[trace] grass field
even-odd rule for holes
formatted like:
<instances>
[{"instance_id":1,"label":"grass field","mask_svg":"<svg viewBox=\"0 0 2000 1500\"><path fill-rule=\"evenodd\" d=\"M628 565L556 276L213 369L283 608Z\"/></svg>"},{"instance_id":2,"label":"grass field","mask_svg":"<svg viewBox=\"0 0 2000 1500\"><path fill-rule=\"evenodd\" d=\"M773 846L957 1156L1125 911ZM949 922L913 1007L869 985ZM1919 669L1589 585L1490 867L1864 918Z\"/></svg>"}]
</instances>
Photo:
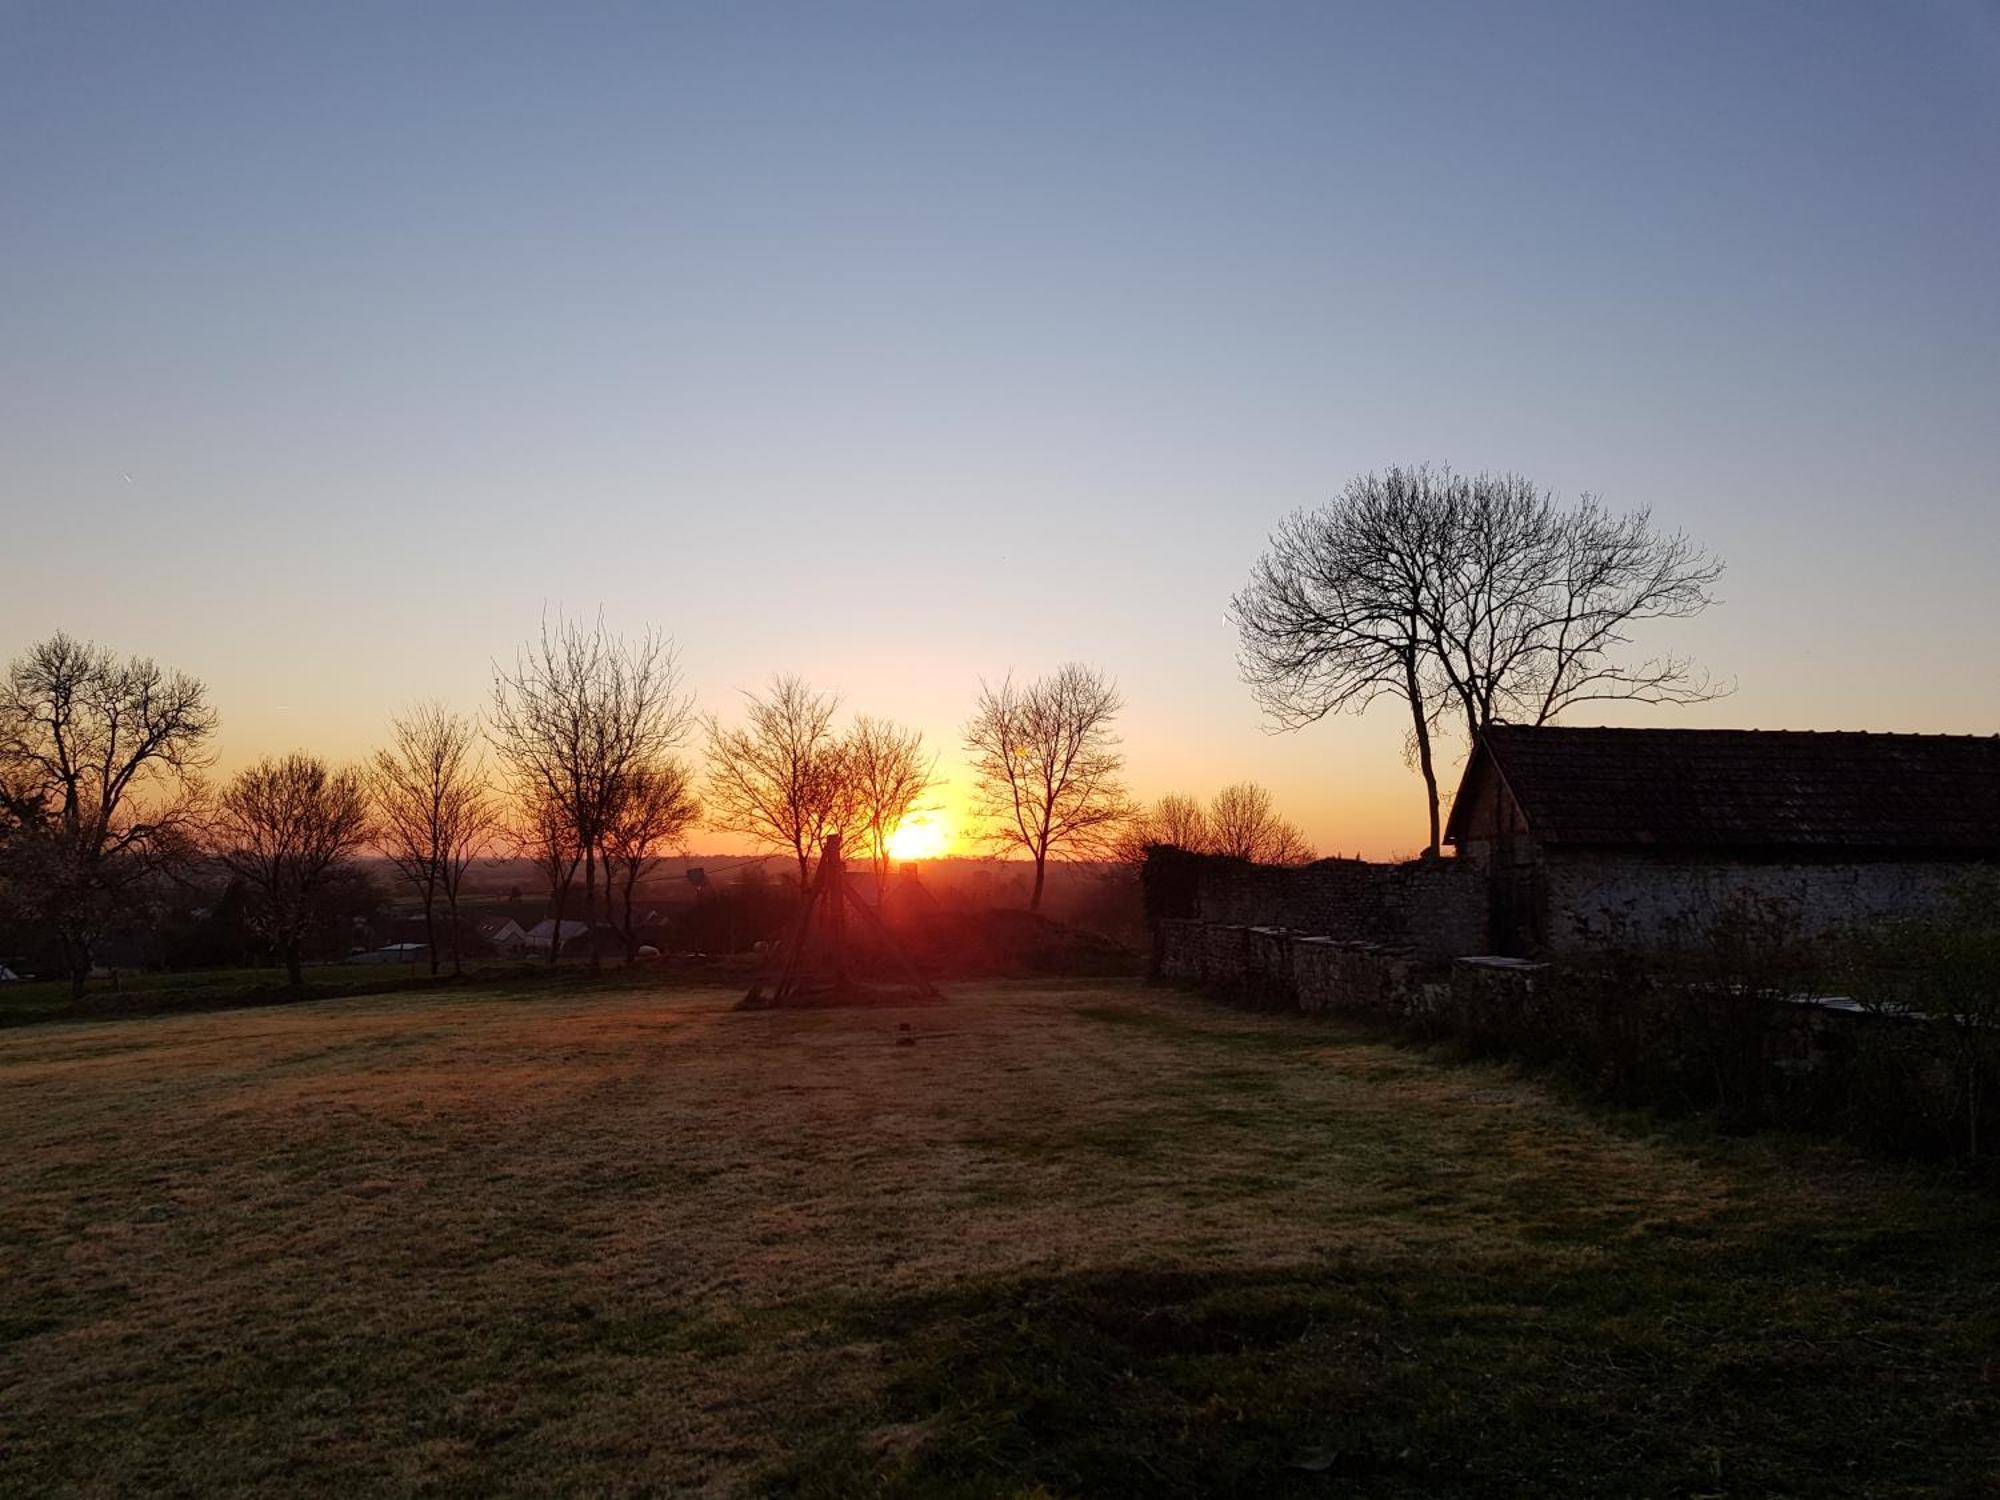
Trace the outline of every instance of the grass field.
<instances>
[{"instance_id":1,"label":"grass field","mask_svg":"<svg viewBox=\"0 0 2000 1500\"><path fill-rule=\"evenodd\" d=\"M290 1003L302 997L290 986L282 966L141 973L92 977L81 996L74 995L68 979L44 979L0 985L0 1028L73 1019L96 1019ZM338 963L307 965L302 972L303 998L341 998L484 983L532 984L544 988L644 981L643 971L614 966L593 979L576 961L551 969L542 961L514 959L467 962L463 976L430 975L424 966ZM720 960L717 967L744 966L734 960Z\"/></svg>"},{"instance_id":2,"label":"grass field","mask_svg":"<svg viewBox=\"0 0 2000 1500\"><path fill-rule=\"evenodd\" d=\"M734 1015L722 989L580 992L483 988L14 1030L0 1041L0 1485L9 1493L763 1493L931 1495L1982 1495L2000 1490L2000 1212L1942 1179L1781 1136L1738 1140L1589 1112L1496 1067L1451 1064L1304 1018L1241 1014L1132 984L960 986L944 1008Z\"/></svg>"}]
</instances>

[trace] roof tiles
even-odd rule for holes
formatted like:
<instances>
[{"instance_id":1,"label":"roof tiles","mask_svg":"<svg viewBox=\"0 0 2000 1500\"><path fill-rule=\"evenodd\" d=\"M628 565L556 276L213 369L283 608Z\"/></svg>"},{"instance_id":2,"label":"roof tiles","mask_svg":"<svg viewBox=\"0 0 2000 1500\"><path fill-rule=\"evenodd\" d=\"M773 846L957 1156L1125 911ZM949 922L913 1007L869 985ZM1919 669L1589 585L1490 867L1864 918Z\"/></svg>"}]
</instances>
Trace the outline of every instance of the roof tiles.
<instances>
[{"instance_id":1,"label":"roof tiles","mask_svg":"<svg viewBox=\"0 0 2000 1500\"><path fill-rule=\"evenodd\" d=\"M1484 747L1520 806L1533 836L1544 843L1753 850L2000 855L2000 737L1790 731L1494 726L1484 735Z\"/></svg>"}]
</instances>

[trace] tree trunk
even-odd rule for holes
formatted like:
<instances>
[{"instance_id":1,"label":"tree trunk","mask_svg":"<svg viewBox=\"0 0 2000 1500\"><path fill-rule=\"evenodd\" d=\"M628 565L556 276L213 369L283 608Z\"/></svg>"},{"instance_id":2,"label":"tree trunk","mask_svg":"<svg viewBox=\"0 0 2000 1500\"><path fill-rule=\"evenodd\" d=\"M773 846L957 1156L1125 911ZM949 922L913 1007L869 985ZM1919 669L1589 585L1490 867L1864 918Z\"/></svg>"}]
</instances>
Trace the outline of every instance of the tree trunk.
<instances>
[{"instance_id":1,"label":"tree trunk","mask_svg":"<svg viewBox=\"0 0 2000 1500\"><path fill-rule=\"evenodd\" d=\"M1029 912L1038 912L1043 898L1046 862L1046 850L1037 850L1034 857L1035 863L1035 875L1029 907Z\"/></svg>"},{"instance_id":2,"label":"tree trunk","mask_svg":"<svg viewBox=\"0 0 2000 1500\"><path fill-rule=\"evenodd\" d=\"M586 845L585 856L586 896L584 912L585 936L589 945L588 966L593 973L602 967L595 933L596 895L596 849L594 844ZM609 893L607 872L607 908Z\"/></svg>"},{"instance_id":3,"label":"tree trunk","mask_svg":"<svg viewBox=\"0 0 2000 1500\"><path fill-rule=\"evenodd\" d=\"M456 890L447 893L448 922L450 926L452 947L452 972L455 977L462 975L462 949Z\"/></svg>"},{"instance_id":4,"label":"tree trunk","mask_svg":"<svg viewBox=\"0 0 2000 1500\"><path fill-rule=\"evenodd\" d=\"M1406 692L1411 708L1420 769L1426 789L1429 827L1428 853L1435 858L1441 854L1441 834L1439 793L1427 720L1415 658L1414 651L1405 654Z\"/></svg>"},{"instance_id":5,"label":"tree trunk","mask_svg":"<svg viewBox=\"0 0 2000 1500\"><path fill-rule=\"evenodd\" d=\"M289 938L283 943L283 955L289 984L295 990L303 988L302 964L299 939Z\"/></svg>"},{"instance_id":6,"label":"tree trunk","mask_svg":"<svg viewBox=\"0 0 2000 1500\"><path fill-rule=\"evenodd\" d=\"M623 936L628 966L636 962L638 957L638 944L632 918L637 871L637 860L635 859L624 883L623 896Z\"/></svg>"},{"instance_id":7,"label":"tree trunk","mask_svg":"<svg viewBox=\"0 0 2000 1500\"><path fill-rule=\"evenodd\" d=\"M66 972L70 980L72 999L80 999L84 995L91 967L90 948L88 941L66 930L58 929L58 939Z\"/></svg>"},{"instance_id":8,"label":"tree trunk","mask_svg":"<svg viewBox=\"0 0 2000 1500\"><path fill-rule=\"evenodd\" d=\"M435 933L434 915L435 899L434 894L427 892L425 897L424 918L426 937L426 946L429 963L429 972L434 979L440 971Z\"/></svg>"},{"instance_id":9,"label":"tree trunk","mask_svg":"<svg viewBox=\"0 0 2000 1500\"><path fill-rule=\"evenodd\" d=\"M553 893L553 925L549 955L549 963L552 968L558 961L562 945L562 928L567 895L568 881L564 881L556 887Z\"/></svg>"}]
</instances>

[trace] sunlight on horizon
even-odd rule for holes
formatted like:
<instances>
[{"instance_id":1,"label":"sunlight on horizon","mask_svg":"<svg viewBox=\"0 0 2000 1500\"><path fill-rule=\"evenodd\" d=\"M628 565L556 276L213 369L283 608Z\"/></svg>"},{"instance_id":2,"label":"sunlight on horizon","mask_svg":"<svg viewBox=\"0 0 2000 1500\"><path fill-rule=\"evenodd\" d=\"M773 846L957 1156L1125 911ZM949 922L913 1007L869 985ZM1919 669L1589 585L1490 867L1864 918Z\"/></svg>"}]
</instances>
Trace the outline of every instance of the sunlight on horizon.
<instances>
[{"instance_id":1,"label":"sunlight on horizon","mask_svg":"<svg viewBox=\"0 0 2000 1500\"><path fill-rule=\"evenodd\" d=\"M954 842L953 833L940 813L920 815L904 820L889 839L890 858L900 863L941 858L951 851Z\"/></svg>"}]
</instances>

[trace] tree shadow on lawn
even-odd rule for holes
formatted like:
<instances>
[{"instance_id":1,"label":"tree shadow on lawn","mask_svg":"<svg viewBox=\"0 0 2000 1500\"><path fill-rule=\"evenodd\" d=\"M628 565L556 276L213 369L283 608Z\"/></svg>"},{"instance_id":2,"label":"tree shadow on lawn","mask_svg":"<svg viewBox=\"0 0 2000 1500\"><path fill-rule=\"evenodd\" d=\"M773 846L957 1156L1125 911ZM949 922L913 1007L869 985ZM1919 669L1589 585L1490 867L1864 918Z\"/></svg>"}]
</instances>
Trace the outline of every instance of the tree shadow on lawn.
<instances>
[{"instance_id":1,"label":"tree shadow on lawn","mask_svg":"<svg viewBox=\"0 0 2000 1500\"><path fill-rule=\"evenodd\" d=\"M2000 1269L1996 1215L1986 1221L1914 1236L1898 1226L1829 1245L1823 1236L1782 1230L1734 1247L1663 1237L1559 1266L1506 1255L1477 1260L1373 1253L1249 1272L1103 1271L1046 1279L988 1282L847 1309L826 1326L828 1338L874 1342L894 1353L877 1407L791 1441L794 1457L762 1479L767 1494L904 1496L1103 1495L1988 1495L2000 1492L2000 1320L1990 1290Z\"/></svg>"}]
</instances>

